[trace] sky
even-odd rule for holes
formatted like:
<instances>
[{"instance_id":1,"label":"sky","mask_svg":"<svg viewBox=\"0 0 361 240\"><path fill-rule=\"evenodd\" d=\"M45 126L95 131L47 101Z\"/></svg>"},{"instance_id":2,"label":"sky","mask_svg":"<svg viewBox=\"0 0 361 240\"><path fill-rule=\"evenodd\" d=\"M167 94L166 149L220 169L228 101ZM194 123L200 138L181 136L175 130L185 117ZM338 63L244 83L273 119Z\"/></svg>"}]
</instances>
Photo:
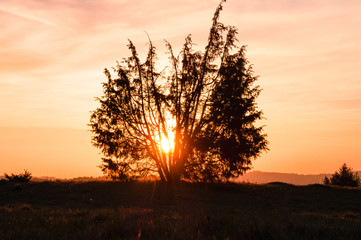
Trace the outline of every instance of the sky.
<instances>
[{"instance_id":1,"label":"sky","mask_svg":"<svg viewBox=\"0 0 361 240\"><path fill-rule=\"evenodd\" d=\"M106 80L102 70L116 66L116 61L129 56L128 39L132 40L140 53L146 53L148 34L157 48L160 62L167 58L164 39L170 42L175 50L180 50L186 36L192 34L193 41L200 50L205 46L213 14L219 2L214 0L172 0L168 1L154 0L101 0L29 0L25 1L0 0L0 173L18 173L27 168L35 176L50 176L62 178L85 176L99 176L103 173L96 167L101 164L99 151L91 145L89 127L90 112L98 106L94 98L102 95L101 83ZM257 101L259 109L263 110L265 118L260 124L266 125L265 130L268 136L270 150L253 163L254 170L305 174L330 173L335 171L345 162L355 170L361 170L361 14L361 0L340 1L336 0L228 0L221 14L221 23L238 27L238 45L247 45L247 56L259 78L257 82L263 90Z\"/></svg>"}]
</instances>

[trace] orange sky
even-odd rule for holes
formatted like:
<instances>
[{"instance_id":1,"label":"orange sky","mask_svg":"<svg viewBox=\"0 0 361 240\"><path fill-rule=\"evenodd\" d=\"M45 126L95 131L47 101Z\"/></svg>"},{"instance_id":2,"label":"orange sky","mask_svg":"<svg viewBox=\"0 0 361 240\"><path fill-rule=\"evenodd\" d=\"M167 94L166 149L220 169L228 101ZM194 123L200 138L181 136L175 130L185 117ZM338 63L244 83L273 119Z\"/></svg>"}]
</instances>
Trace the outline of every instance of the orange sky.
<instances>
[{"instance_id":1,"label":"orange sky","mask_svg":"<svg viewBox=\"0 0 361 240\"><path fill-rule=\"evenodd\" d=\"M126 46L128 38L132 39L141 53L147 48L147 32L157 47L160 60L166 58L163 38L172 43L175 49L179 49L188 33L192 34L194 42L202 48L205 44L213 13L219 1L161 0L84 1L78 0L29 0L25 1L1 0L0 9L0 173L17 173L26 168L36 176L72 177L100 175L98 150L91 146L88 128L89 112L97 107L94 97L101 95L101 82L105 81L102 69L114 66L117 60L130 55ZM267 118L264 122L270 141L270 151L254 162L254 170L300 173L315 173L334 172L344 161L356 170L361 170L361 14L361 0L315 0L310 1L280 0L264 1L228 0L220 17L223 23L238 26L240 44L248 45L247 56L254 66L256 74L260 76L258 83L263 89L257 103Z\"/></svg>"}]
</instances>

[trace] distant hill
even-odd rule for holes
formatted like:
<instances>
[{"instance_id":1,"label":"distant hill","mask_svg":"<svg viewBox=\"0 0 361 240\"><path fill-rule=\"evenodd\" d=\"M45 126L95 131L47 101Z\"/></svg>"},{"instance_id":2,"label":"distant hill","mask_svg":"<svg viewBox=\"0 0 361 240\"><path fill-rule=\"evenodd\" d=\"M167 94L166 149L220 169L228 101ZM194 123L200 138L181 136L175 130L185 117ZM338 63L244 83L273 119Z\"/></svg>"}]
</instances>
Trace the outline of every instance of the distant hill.
<instances>
[{"instance_id":1,"label":"distant hill","mask_svg":"<svg viewBox=\"0 0 361 240\"><path fill-rule=\"evenodd\" d=\"M330 177L334 173L330 174L323 174L307 175L299 174L285 173L267 172L257 171L253 171L248 173L247 173L237 179L237 182L243 182L256 183L260 184L272 182L281 182L288 183L296 185L304 185L322 183L325 176ZM357 171L358 175L361 176L361 171Z\"/></svg>"},{"instance_id":2,"label":"distant hill","mask_svg":"<svg viewBox=\"0 0 361 240\"><path fill-rule=\"evenodd\" d=\"M36 181L58 181L56 180L60 181L85 182L93 182L108 181L112 181L105 177L106 176L94 177L90 176L90 177L85 176L81 177L69 178L69 179L50 177L44 176L42 177L35 177L31 180Z\"/></svg>"}]
</instances>

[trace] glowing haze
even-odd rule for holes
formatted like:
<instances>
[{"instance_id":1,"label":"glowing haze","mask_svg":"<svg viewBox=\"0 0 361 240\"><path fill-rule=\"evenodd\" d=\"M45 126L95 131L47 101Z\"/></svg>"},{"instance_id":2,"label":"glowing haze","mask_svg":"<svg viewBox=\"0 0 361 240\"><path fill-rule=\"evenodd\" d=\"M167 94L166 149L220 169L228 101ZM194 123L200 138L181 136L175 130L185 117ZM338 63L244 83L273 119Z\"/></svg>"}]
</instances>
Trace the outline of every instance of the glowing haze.
<instances>
[{"instance_id":1,"label":"glowing haze","mask_svg":"<svg viewBox=\"0 0 361 240\"><path fill-rule=\"evenodd\" d=\"M106 0L102 1L64 0L25 1L1 0L0 8L0 172L15 173L27 169L37 176L73 177L102 175L97 167L101 162L98 150L92 147L88 130L89 112L97 107L94 97L101 95L101 82L105 81L102 69L114 66L116 61L128 56L127 39L132 39L140 52L145 52L147 45L147 32L158 49L159 59L163 62L167 59L163 39L167 39L179 51L186 35L190 33L200 49L205 44L213 13L219 1L203 0L199 1L181 0L174 1ZM236 26L239 30L239 44L249 45L247 55L259 78L258 83L263 89L257 103L267 118L260 124L265 124L270 143L270 151L254 162L254 170L300 173L321 173L334 171L345 161L356 170L361 170L361 13L361 1L316 0L310 1L281 0L267 1L228 0L220 17L222 22Z\"/></svg>"}]
</instances>

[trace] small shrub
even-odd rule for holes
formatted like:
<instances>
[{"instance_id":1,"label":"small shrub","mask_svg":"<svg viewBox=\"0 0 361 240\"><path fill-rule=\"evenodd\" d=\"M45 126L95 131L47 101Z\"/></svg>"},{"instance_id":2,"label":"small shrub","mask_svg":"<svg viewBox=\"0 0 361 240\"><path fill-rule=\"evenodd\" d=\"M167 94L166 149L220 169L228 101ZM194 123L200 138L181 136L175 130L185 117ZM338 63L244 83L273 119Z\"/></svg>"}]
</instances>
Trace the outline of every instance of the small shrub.
<instances>
[{"instance_id":1,"label":"small shrub","mask_svg":"<svg viewBox=\"0 0 361 240\"><path fill-rule=\"evenodd\" d=\"M4 174L5 178L10 182L21 183L26 183L30 181L32 177L30 172L26 170L24 170L24 173L18 174L13 174L9 175L5 173Z\"/></svg>"},{"instance_id":2,"label":"small shrub","mask_svg":"<svg viewBox=\"0 0 361 240\"><path fill-rule=\"evenodd\" d=\"M324 184L328 185L347 186L355 187L360 185L360 177L356 174L358 173L353 173L351 168L346 165L346 163L344 163L339 170L339 171L334 173L331 178L324 177Z\"/></svg>"}]
</instances>

